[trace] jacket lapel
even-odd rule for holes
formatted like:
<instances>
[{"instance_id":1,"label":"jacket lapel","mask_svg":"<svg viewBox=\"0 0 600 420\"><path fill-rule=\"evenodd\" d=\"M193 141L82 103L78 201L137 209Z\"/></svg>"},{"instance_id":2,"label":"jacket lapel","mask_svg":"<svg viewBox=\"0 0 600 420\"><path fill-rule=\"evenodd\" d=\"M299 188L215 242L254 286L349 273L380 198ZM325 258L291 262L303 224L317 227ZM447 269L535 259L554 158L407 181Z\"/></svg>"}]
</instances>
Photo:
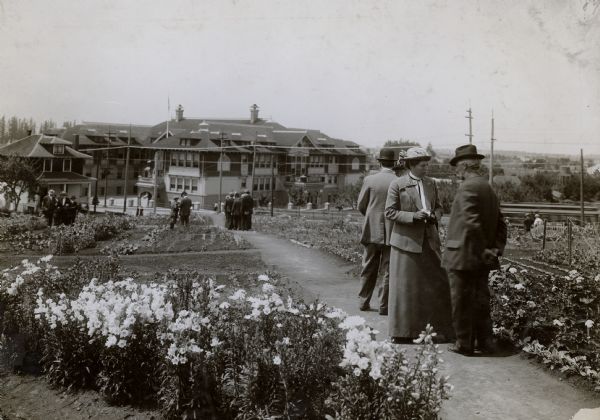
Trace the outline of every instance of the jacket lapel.
<instances>
[{"instance_id":1,"label":"jacket lapel","mask_svg":"<svg viewBox=\"0 0 600 420\"><path fill-rule=\"evenodd\" d=\"M413 179L409 177L409 185L407 189L408 192L413 202L417 209L421 210L423 208L422 205L418 188L417 182Z\"/></svg>"}]
</instances>

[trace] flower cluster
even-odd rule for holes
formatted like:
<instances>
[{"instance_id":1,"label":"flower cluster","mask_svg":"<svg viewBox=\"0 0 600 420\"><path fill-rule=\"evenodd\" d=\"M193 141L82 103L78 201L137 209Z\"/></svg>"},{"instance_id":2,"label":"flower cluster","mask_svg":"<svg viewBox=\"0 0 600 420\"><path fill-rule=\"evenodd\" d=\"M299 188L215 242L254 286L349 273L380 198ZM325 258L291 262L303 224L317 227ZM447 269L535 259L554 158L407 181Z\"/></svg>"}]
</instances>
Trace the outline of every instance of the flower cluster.
<instances>
[{"instance_id":1,"label":"flower cluster","mask_svg":"<svg viewBox=\"0 0 600 420\"><path fill-rule=\"evenodd\" d=\"M127 345L127 340L133 335L132 328L136 323L149 324L170 320L173 316L172 304L168 301L167 287L163 285L151 284L137 284L130 278L124 280L99 284L95 278L82 290L77 298L73 300L69 299L63 294L59 295L57 299L44 297L43 289L38 290L37 305L35 309L36 318L47 322L51 329L71 323L84 326L87 334L91 339L103 339L106 347L118 346L122 348Z\"/></svg>"}]
</instances>

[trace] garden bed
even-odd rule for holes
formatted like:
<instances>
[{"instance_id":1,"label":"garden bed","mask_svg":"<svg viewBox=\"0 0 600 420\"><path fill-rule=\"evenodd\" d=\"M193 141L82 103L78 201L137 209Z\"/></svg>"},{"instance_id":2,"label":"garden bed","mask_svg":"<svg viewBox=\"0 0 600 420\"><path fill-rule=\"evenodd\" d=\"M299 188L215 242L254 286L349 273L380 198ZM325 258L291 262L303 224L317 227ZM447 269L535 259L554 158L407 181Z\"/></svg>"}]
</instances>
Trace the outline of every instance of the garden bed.
<instances>
[{"instance_id":1,"label":"garden bed","mask_svg":"<svg viewBox=\"0 0 600 420\"><path fill-rule=\"evenodd\" d=\"M47 258L35 264L25 262L21 267L5 272L0 285L0 298L4 311L1 330L10 335L20 334L30 354L40 354L47 381L60 388L97 390L110 403L154 405L166 418L191 417L206 418L323 418L326 414L338 419L351 419L374 415L380 418L436 418L442 400L448 397L449 385L438 373L439 360L430 329L424 333L413 355L409 356L398 346L373 340L373 332L360 317L349 317L340 311L317 302L309 305L295 300L272 274L233 276L226 285L220 286L202 273L181 270L161 273L153 282L139 282L118 275L120 269L101 260L95 263L81 263L68 270L58 271Z\"/></svg>"}]
</instances>

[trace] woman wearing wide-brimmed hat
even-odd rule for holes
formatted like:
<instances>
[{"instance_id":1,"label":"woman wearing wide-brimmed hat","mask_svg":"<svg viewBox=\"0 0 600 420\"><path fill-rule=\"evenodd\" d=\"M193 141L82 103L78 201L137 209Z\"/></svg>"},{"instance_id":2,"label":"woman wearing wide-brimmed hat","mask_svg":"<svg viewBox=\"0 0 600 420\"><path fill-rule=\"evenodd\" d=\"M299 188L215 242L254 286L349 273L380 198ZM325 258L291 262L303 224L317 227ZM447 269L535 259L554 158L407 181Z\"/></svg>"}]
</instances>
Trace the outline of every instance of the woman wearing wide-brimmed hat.
<instances>
[{"instance_id":1,"label":"woman wearing wide-brimmed hat","mask_svg":"<svg viewBox=\"0 0 600 420\"><path fill-rule=\"evenodd\" d=\"M391 183L387 196L385 216L394 222L390 243L391 244L389 294L389 333L395 343L409 343L422 332L427 324L431 324L440 337L450 339L455 335L452 326L450 291L446 272L441 266L441 245L437 227L442 211L435 182L430 178L425 176L431 156L421 147L414 147L407 150L404 160L408 172Z\"/></svg>"}]
</instances>

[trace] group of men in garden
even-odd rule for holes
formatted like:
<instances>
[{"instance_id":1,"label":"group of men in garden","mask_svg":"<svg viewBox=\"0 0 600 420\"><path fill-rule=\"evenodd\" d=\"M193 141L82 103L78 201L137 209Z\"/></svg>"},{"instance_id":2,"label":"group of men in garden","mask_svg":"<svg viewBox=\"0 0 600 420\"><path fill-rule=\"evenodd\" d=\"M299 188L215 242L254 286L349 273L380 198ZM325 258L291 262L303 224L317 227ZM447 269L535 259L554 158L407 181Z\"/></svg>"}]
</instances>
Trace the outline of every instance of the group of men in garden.
<instances>
[{"instance_id":1,"label":"group of men in garden","mask_svg":"<svg viewBox=\"0 0 600 420\"><path fill-rule=\"evenodd\" d=\"M191 199L188 197L187 192L183 191L181 194L181 201L178 196L174 198L171 206L170 225L170 229L173 229L179 218L181 225L186 227L189 226L189 221L191 213L192 205Z\"/></svg>"},{"instance_id":2,"label":"group of men in garden","mask_svg":"<svg viewBox=\"0 0 600 420\"><path fill-rule=\"evenodd\" d=\"M254 201L248 189L244 189L241 193L233 191L226 195L225 200L224 208L226 228L232 230L252 230L252 218L254 206Z\"/></svg>"},{"instance_id":3,"label":"group of men in garden","mask_svg":"<svg viewBox=\"0 0 600 420\"><path fill-rule=\"evenodd\" d=\"M457 148L450 162L461 182L453 201L443 253L438 231L438 226L442 213L435 180L425 176L431 156L421 147L410 147L397 161L392 148L382 148L378 159L381 165L381 172L365 177L358 201L358 209L365 216L361 240L364 250L359 296L359 308L364 311L371 309L369 304L377 281L378 272L383 271L383 280L379 292L379 311L381 315L389 315L389 335L395 343L411 343L428 324L432 324L441 341L454 342L447 350L468 356L494 353L497 348L493 339L488 278L489 271L499 268L499 257L503 252L507 237L507 228L500 210L498 198L483 174L481 163L484 156L478 153L475 146L469 144ZM400 165L406 165L405 173L398 177L394 170Z\"/></svg>"},{"instance_id":4,"label":"group of men in garden","mask_svg":"<svg viewBox=\"0 0 600 420\"><path fill-rule=\"evenodd\" d=\"M74 223L78 213L82 211L81 206L76 197L73 195L69 198L66 191L62 191L57 198L54 189L50 189L45 197L43 197L41 201L41 211L45 218L49 227L61 225L70 225Z\"/></svg>"}]
</instances>

